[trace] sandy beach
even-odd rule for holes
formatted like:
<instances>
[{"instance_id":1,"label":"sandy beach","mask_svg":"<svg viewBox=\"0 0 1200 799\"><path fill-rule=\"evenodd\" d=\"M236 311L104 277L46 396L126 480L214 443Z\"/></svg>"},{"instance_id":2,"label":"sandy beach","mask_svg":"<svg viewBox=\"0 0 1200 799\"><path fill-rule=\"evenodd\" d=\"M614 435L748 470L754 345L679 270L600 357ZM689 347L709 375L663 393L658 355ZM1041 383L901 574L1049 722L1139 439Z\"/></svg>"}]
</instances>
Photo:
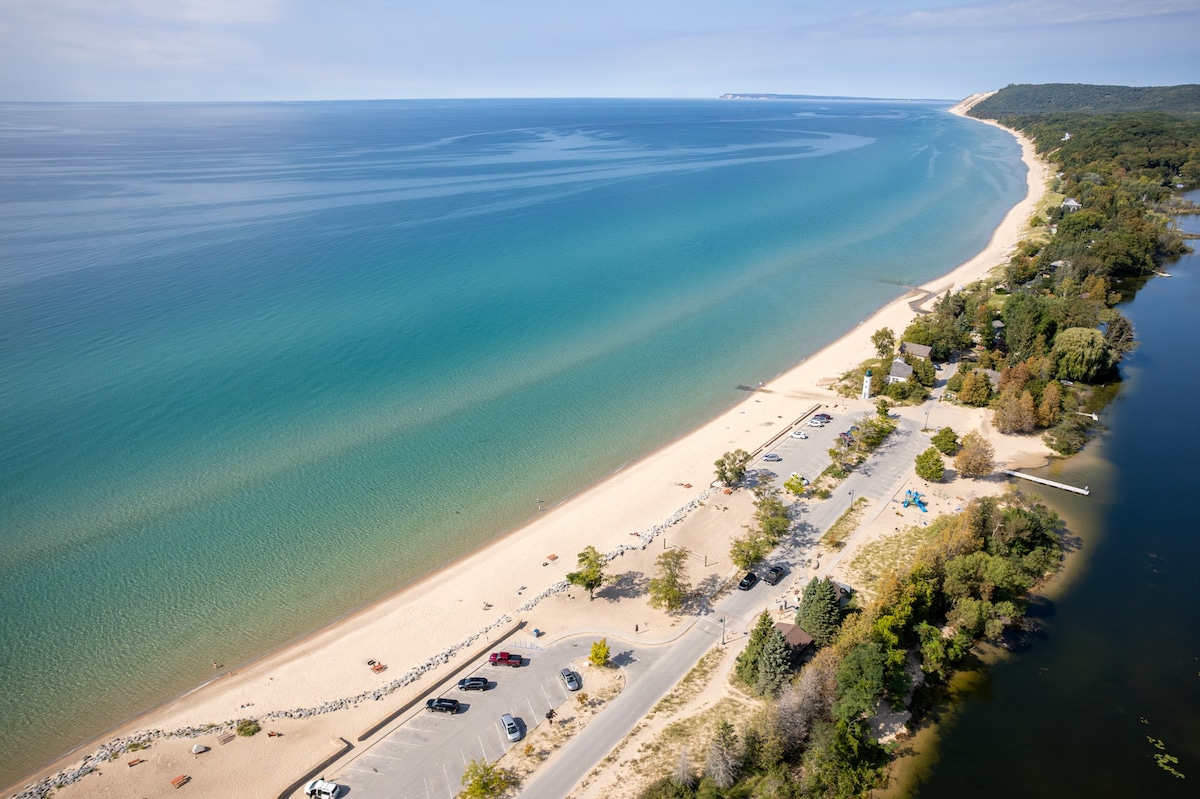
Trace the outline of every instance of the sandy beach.
<instances>
[{"instance_id":1,"label":"sandy beach","mask_svg":"<svg viewBox=\"0 0 1200 799\"><path fill-rule=\"evenodd\" d=\"M645 544L653 533L681 540L694 551L714 553L716 563L690 572L693 583L710 574L723 578L734 572L727 555L729 539L739 534L752 506L745 490L727 494L710 488L715 458L736 447L754 452L816 405L857 413L871 411L871 404L839 397L828 387L833 379L874 353L869 334L884 326L900 333L914 315L914 305L981 277L1003 262L1021 237L1045 189L1047 170L1025 138L1018 137L1028 171L1026 196L1004 218L985 249L950 272L891 302L832 344L750 394L742 402L683 437L643 457L476 552L409 587L248 665L217 664L211 682L130 722L5 791L10 795L41 779L78 766L102 744L140 732L197 729L249 717L261 719L263 733L222 744L220 727L191 737L158 737L145 750L123 753L87 776L54 792L59 797L162 795L177 774L190 774L189 797L276 796L300 776L488 650L504 635L526 640L535 626L552 639L582 630L631 637L637 624L641 643L668 639L684 621L650 609L644 597L620 598L601 589L593 602L579 588L561 589L566 573L576 568L576 554L590 544L605 554L627 549L609 571L651 573L658 550ZM963 410L960 417L935 420L961 431L980 429L994 442L999 462L1029 466L1047 454L1039 438L999 436L982 420L982 412ZM190 752L196 742L213 750L197 757ZM385 670L372 670L369 661L387 665ZM975 96L951 110L960 112Z\"/></svg>"}]
</instances>

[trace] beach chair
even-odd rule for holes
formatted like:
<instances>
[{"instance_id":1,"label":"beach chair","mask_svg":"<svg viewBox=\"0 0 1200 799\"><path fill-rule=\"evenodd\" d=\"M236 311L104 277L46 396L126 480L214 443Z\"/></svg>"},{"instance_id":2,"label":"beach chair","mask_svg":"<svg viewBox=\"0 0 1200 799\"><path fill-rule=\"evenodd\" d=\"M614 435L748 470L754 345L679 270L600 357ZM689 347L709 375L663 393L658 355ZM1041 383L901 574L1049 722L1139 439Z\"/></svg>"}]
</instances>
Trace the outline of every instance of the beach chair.
<instances>
[{"instance_id":1,"label":"beach chair","mask_svg":"<svg viewBox=\"0 0 1200 799\"><path fill-rule=\"evenodd\" d=\"M173 787L177 789L181 787L185 784L190 781L191 777L190 776L181 774L175 778L170 781Z\"/></svg>"}]
</instances>

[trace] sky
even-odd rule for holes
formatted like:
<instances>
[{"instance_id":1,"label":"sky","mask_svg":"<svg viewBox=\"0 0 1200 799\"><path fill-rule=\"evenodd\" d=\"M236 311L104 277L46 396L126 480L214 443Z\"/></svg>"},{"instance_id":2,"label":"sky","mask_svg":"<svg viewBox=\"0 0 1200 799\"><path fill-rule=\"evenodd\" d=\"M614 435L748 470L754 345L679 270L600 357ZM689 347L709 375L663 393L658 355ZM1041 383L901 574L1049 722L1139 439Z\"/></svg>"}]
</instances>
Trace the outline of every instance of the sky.
<instances>
[{"instance_id":1,"label":"sky","mask_svg":"<svg viewBox=\"0 0 1200 799\"><path fill-rule=\"evenodd\" d=\"M315 0L0 0L0 101L220 101L415 98L554 97L714 97L729 92L953 99L1015 83L1084 83L1146 86L1200 82L1200 1L1187 0L600 0L591 3L565 0Z\"/></svg>"}]
</instances>

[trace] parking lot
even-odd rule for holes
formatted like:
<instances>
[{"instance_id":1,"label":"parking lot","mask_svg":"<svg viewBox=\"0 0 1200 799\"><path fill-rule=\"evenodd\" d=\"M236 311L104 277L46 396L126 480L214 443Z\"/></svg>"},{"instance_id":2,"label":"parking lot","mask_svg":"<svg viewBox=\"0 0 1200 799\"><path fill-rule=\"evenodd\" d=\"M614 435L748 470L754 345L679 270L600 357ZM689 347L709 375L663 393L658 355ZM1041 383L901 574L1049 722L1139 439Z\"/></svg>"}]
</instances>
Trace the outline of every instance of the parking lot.
<instances>
[{"instance_id":1,"label":"parking lot","mask_svg":"<svg viewBox=\"0 0 1200 799\"><path fill-rule=\"evenodd\" d=\"M506 644L505 649L522 655L526 662L522 667L492 666L483 659L475 670L462 673L435 695L459 700L461 706L458 714L427 713L423 699L387 736L328 777L349 788L348 796L395 799L427 799L431 797L452 797L460 793L463 768L472 759L496 760L511 747L522 745L508 741L499 719L506 712L515 718L523 734L544 720L547 710L558 707L571 696L558 674L565 667L581 673L572 660L587 655L576 644L565 642L543 649L531 643ZM487 677L491 686L485 691L463 691L456 688L457 679L470 676Z\"/></svg>"}]
</instances>

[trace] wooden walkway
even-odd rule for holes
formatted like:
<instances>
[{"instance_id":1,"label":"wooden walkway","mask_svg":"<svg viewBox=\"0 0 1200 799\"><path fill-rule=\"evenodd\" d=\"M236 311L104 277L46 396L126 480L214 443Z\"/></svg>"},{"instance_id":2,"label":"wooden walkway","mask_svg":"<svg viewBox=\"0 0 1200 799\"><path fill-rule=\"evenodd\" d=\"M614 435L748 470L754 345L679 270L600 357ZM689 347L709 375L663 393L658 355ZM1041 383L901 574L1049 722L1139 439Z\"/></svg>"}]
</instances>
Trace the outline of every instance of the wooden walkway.
<instances>
[{"instance_id":1,"label":"wooden walkway","mask_svg":"<svg viewBox=\"0 0 1200 799\"><path fill-rule=\"evenodd\" d=\"M1028 480L1044 485L1087 496L1091 494L1088 486L1082 488L1010 470L1004 470L1003 473L1011 476Z\"/></svg>"}]
</instances>

